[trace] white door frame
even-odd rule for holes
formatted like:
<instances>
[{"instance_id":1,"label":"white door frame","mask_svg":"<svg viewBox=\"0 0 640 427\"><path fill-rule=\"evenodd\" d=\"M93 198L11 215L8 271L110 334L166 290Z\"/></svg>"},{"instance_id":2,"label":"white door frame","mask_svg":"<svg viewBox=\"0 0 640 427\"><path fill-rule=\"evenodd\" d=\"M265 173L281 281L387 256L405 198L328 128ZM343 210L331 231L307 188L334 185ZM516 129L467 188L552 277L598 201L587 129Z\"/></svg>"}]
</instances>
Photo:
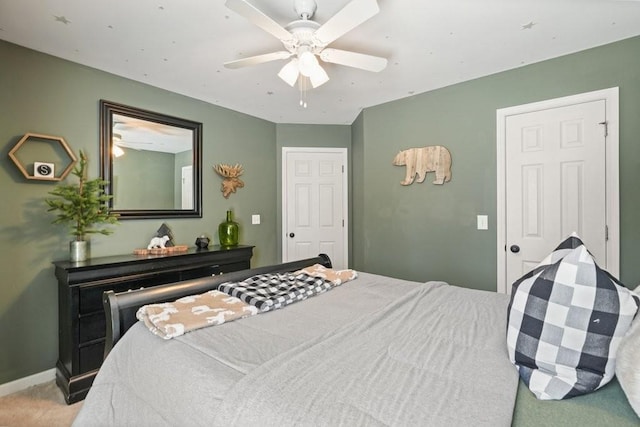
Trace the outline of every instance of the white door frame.
<instances>
[{"instance_id":1,"label":"white door frame","mask_svg":"<svg viewBox=\"0 0 640 427\"><path fill-rule=\"evenodd\" d=\"M497 228L497 293L507 293L506 272L506 189L506 121L509 116L600 100L605 100L605 109L608 134L606 140L606 218L608 229L608 239L606 243L607 265L603 267L613 275L619 278L620 257L619 204L619 87L615 87L606 89L501 109L496 110L497 118L497 214L496 220Z\"/></svg>"},{"instance_id":2,"label":"white door frame","mask_svg":"<svg viewBox=\"0 0 640 427\"><path fill-rule=\"evenodd\" d=\"M288 204L287 196L287 154L292 152L313 153L337 153L342 154L344 169L342 176L343 194L343 216L344 220L343 237L344 252L342 265L348 266L348 255L349 251L348 242L348 226L349 211L348 198L348 162L347 148L315 147L282 147L282 162L281 176L282 186L281 190L282 198L282 221L281 225L282 235L281 239L282 245L281 259L286 259L287 243L287 237L286 233L287 227Z\"/></svg>"},{"instance_id":3,"label":"white door frame","mask_svg":"<svg viewBox=\"0 0 640 427\"><path fill-rule=\"evenodd\" d=\"M181 167L181 209L194 209L193 196L193 165L189 165ZM185 182L185 177L189 177L189 182Z\"/></svg>"}]
</instances>

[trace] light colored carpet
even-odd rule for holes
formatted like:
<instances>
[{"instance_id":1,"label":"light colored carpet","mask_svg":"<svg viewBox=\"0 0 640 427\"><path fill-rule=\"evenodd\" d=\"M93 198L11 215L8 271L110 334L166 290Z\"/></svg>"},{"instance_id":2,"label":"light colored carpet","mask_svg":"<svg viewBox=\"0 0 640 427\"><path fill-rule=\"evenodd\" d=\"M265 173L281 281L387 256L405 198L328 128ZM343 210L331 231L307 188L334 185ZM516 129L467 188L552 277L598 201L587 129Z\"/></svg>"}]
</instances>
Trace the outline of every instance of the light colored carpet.
<instances>
[{"instance_id":1,"label":"light colored carpet","mask_svg":"<svg viewBox=\"0 0 640 427\"><path fill-rule=\"evenodd\" d=\"M81 406L82 401L69 406L65 403L63 395L53 380L0 398L0 427L66 427L70 426Z\"/></svg>"}]
</instances>

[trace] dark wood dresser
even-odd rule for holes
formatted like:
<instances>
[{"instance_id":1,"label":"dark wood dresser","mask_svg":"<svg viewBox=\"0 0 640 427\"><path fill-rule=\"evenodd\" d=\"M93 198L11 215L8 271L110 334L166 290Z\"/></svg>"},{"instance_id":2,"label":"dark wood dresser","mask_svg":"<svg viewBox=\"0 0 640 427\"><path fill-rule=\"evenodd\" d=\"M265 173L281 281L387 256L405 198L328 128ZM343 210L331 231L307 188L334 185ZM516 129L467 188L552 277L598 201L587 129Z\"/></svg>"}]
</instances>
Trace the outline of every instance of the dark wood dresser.
<instances>
[{"instance_id":1,"label":"dark wood dresser","mask_svg":"<svg viewBox=\"0 0 640 427\"><path fill-rule=\"evenodd\" d=\"M192 249L178 254L141 256L131 255L100 257L81 262L54 261L56 278L58 282L59 318L59 356L56 367L56 382L63 393L68 404L84 399L103 360L105 332L105 316L102 303L102 295L104 291L111 290L118 292L133 289L146 288L168 283L231 272L249 268L254 246L238 246L227 249L214 246L204 250Z\"/></svg>"}]
</instances>

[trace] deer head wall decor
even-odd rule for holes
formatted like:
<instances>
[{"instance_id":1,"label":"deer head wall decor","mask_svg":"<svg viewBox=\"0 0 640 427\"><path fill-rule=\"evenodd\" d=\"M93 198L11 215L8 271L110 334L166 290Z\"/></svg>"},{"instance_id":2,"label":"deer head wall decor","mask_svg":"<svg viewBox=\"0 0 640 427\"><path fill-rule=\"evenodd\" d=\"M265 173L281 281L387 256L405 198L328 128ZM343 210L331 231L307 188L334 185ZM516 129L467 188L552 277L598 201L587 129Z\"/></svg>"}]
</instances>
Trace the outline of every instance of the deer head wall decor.
<instances>
[{"instance_id":1,"label":"deer head wall decor","mask_svg":"<svg viewBox=\"0 0 640 427\"><path fill-rule=\"evenodd\" d=\"M221 191L224 197L228 198L231 193L235 193L237 188L241 188L244 187L244 182L238 177L244 172L241 164L237 164L233 166L225 164L219 164L213 166L214 170L224 179L221 186Z\"/></svg>"}]
</instances>

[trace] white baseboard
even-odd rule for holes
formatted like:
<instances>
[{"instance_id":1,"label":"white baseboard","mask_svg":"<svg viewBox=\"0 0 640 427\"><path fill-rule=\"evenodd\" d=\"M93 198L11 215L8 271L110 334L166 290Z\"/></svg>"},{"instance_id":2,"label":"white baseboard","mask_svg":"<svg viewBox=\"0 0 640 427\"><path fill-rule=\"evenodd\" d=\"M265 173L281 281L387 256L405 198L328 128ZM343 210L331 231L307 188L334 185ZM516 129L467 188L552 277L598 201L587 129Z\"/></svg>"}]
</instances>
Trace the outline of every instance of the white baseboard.
<instances>
[{"instance_id":1,"label":"white baseboard","mask_svg":"<svg viewBox=\"0 0 640 427\"><path fill-rule=\"evenodd\" d=\"M55 368L35 374L6 383L0 385L0 397L8 395L25 389L29 387L47 382L55 379Z\"/></svg>"}]
</instances>

